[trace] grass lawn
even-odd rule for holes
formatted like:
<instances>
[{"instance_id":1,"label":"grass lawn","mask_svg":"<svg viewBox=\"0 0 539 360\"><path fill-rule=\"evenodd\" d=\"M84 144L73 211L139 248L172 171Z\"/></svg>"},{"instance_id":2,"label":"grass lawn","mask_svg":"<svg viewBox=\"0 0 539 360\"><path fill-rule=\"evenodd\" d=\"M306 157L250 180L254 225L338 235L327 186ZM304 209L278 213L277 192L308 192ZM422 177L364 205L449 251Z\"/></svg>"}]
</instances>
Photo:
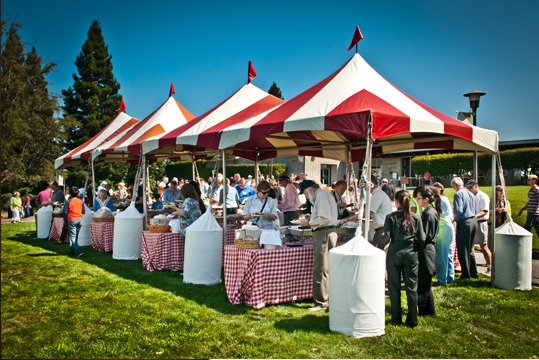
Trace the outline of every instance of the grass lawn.
<instances>
[{"instance_id":1,"label":"grass lawn","mask_svg":"<svg viewBox=\"0 0 539 360\"><path fill-rule=\"evenodd\" d=\"M306 309L313 305L312 300L266 307L258 311L242 305L234 306L228 301L224 285L206 286L184 284L180 272L148 272L142 268L142 262L113 260L110 253L100 253L89 247L83 247L85 255L79 259L68 258L68 244L58 246L35 238L35 227L33 223L2 225L1 244L1 272L2 358L403 358L532 358L538 355L539 329L539 288L529 291L493 290L487 277L433 289L438 317L420 318L418 327L413 330L403 326L386 325L386 335L374 338L355 339L329 331L329 313L311 313ZM389 300L385 302L389 311Z\"/></svg>"}]
</instances>

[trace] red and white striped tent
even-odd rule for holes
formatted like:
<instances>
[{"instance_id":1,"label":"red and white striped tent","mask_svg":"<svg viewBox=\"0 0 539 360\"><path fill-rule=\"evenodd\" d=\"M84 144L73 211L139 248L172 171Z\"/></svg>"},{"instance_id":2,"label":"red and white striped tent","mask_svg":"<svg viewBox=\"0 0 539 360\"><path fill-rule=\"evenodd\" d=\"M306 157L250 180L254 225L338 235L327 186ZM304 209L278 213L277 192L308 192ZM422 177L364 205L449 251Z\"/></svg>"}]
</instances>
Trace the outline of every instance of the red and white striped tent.
<instances>
[{"instance_id":1,"label":"red and white striped tent","mask_svg":"<svg viewBox=\"0 0 539 360\"><path fill-rule=\"evenodd\" d=\"M122 162L138 162L141 155L142 141L167 132L194 119L194 116L170 95L166 102L140 122L126 132L103 144L93 151L92 155L95 161Z\"/></svg>"},{"instance_id":2,"label":"red and white striped tent","mask_svg":"<svg viewBox=\"0 0 539 360\"><path fill-rule=\"evenodd\" d=\"M124 133L141 121L128 115L124 112L122 112L102 130L86 142L55 160L55 169L57 169L77 165L83 163L88 163L91 159L91 154L94 149L116 137L120 134Z\"/></svg>"},{"instance_id":3,"label":"red and white striped tent","mask_svg":"<svg viewBox=\"0 0 539 360\"><path fill-rule=\"evenodd\" d=\"M207 157L210 154L215 153L215 142L207 135L227 126L227 122L240 114L254 116L274 108L285 101L275 97L260 89L251 83L247 83L227 99L205 113L183 125L173 130L146 140L142 144L142 152L149 159L182 158L189 160Z\"/></svg>"},{"instance_id":4,"label":"red and white striped tent","mask_svg":"<svg viewBox=\"0 0 539 360\"><path fill-rule=\"evenodd\" d=\"M217 128L212 132L206 132L206 137L213 139L211 144L207 142L199 145L217 148L231 154L252 159L257 151L259 160L283 156L312 156L332 158L343 161L357 161L364 158L365 153L368 123L372 118L373 153L388 153L416 149L453 149L487 151L498 151L498 136L497 132L473 126L443 114L417 101L394 86L377 73L359 54L355 54L349 61L333 74L309 89L272 110L255 116L248 113L227 122L227 128Z\"/></svg>"}]
</instances>

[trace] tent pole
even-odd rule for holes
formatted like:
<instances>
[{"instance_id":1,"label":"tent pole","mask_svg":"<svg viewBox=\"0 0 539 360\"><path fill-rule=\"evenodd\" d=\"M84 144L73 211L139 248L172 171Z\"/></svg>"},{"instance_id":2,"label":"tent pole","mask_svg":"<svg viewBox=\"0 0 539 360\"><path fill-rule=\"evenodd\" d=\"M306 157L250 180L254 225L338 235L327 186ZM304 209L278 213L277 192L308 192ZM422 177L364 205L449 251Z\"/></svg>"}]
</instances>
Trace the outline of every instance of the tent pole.
<instances>
[{"instance_id":1,"label":"tent pole","mask_svg":"<svg viewBox=\"0 0 539 360\"><path fill-rule=\"evenodd\" d=\"M92 154L91 164L92 176L92 210L95 202L96 193L95 184L95 178L94 163L94 159Z\"/></svg>"},{"instance_id":2,"label":"tent pole","mask_svg":"<svg viewBox=\"0 0 539 360\"><path fill-rule=\"evenodd\" d=\"M349 169L350 165L350 145L348 145L346 151L346 162L345 179L348 185L349 183L350 185L350 173Z\"/></svg>"},{"instance_id":3,"label":"tent pole","mask_svg":"<svg viewBox=\"0 0 539 360\"><path fill-rule=\"evenodd\" d=\"M192 181L195 181L195 157L193 153L192 156Z\"/></svg>"},{"instance_id":4,"label":"tent pole","mask_svg":"<svg viewBox=\"0 0 539 360\"><path fill-rule=\"evenodd\" d=\"M491 175L491 208L490 212L491 224L490 222L491 230L492 253L491 260L491 286L494 287L495 285L495 273L494 269L495 249L495 235L496 223L495 219L496 207L496 152L492 153Z\"/></svg>"},{"instance_id":5,"label":"tent pole","mask_svg":"<svg viewBox=\"0 0 539 360\"><path fill-rule=\"evenodd\" d=\"M143 230L147 230L147 194L146 190L147 174L146 170L147 166L146 161L146 157L144 154L142 157L142 164L143 184L143 193L142 197L143 201L143 209L144 217L143 226Z\"/></svg>"},{"instance_id":6,"label":"tent pole","mask_svg":"<svg viewBox=\"0 0 539 360\"><path fill-rule=\"evenodd\" d=\"M254 178L257 184L258 184L259 180L259 176L258 171L259 159L258 161L259 154L257 150L255 153L255 159L254 168L255 166L254 173Z\"/></svg>"},{"instance_id":7,"label":"tent pole","mask_svg":"<svg viewBox=\"0 0 539 360\"><path fill-rule=\"evenodd\" d=\"M222 150L222 155L223 177L223 247L225 243L226 245L227 233L227 208L226 210L227 190L226 163L225 150Z\"/></svg>"},{"instance_id":8,"label":"tent pole","mask_svg":"<svg viewBox=\"0 0 539 360\"><path fill-rule=\"evenodd\" d=\"M365 212L364 216L365 220L365 231L364 235L365 239L369 240L370 216L370 196L371 190L370 183L371 173L372 151L373 140L372 135L372 112L369 118L367 133L367 145L366 150L365 161L367 161L367 173L364 178L366 179L365 184Z\"/></svg>"}]
</instances>

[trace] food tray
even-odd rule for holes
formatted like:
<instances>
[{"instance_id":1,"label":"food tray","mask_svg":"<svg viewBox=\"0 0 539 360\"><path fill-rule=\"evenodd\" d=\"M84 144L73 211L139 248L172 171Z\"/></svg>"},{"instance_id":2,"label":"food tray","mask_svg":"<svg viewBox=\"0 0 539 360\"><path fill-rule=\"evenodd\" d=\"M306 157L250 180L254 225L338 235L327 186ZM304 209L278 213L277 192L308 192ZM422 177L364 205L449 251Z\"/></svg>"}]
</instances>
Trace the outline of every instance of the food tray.
<instances>
[{"instance_id":1,"label":"food tray","mask_svg":"<svg viewBox=\"0 0 539 360\"><path fill-rule=\"evenodd\" d=\"M171 229L170 225L166 224L167 225L152 225L148 224L148 230L152 233L167 233L171 231Z\"/></svg>"}]
</instances>

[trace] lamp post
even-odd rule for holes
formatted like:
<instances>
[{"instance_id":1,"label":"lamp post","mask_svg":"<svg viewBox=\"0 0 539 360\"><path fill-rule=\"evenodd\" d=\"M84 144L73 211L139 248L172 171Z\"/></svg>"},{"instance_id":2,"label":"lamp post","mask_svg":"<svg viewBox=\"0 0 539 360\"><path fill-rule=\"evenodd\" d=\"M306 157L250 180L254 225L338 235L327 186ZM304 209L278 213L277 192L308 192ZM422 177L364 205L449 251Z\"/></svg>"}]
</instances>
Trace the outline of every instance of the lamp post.
<instances>
[{"instance_id":1,"label":"lamp post","mask_svg":"<svg viewBox=\"0 0 539 360\"><path fill-rule=\"evenodd\" d=\"M476 111L479 106L480 97L487 94L478 90L474 90L463 95L463 96L469 98L470 106L472 110L472 122L473 126L477 126L476 123ZM477 156L477 152L478 151L474 150L473 155L473 179L478 182L478 175Z\"/></svg>"}]
</instances>

